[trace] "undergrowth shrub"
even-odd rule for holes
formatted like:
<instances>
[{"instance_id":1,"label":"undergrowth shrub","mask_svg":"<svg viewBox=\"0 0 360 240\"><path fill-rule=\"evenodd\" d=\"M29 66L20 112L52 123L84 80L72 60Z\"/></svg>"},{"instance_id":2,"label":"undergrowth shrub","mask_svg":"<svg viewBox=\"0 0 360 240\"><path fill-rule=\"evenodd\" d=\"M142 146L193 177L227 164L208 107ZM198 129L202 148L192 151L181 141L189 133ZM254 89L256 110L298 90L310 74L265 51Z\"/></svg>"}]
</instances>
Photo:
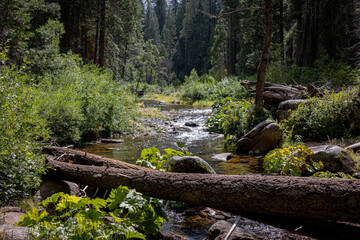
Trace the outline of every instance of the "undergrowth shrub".
<instances>
[{"instance_id":1,"label":"undergrowth shrub","mask_svg":"<svg viewBox=\"0 0 360 240\"><path fill-rule=\"evenodd\" d=\"M239 138L245 134L249 131L259 123L269 118L270 118L270 113L264 109L256 107L252 101L243 99L244 100L234 100L230 98L225 98L214 103L213 108L212 114L206 121L205 125L209 131L214 132L222 133L228 136L233 135Z\"/></svg>"},{"instance_id":2,"label":"undergrowth shrub","mask_svg":"<svg viewBox=\"0 0 360 240\"><path fill-rule=\"evenodd\" d=\"M288 120L283 121L282 125L285 131L292 131L293 136L300 135L303 140L322 140L330 138L339 138L345 136L349 136L358 134L360 130L356 119L356 108L354 100L355 94L354 90L349 92L331 93L327 94L322 98L317 97L308 99L307 101L300 104L297 109L292 112Z\"/></svg>"},{"instance_id":3,"label":"undergrowth shrub","mask_svg":"<svg viewBox=\"0 0 360 240\"><path fill-rule=\"evenodd\" d=\"M38 109L34 104L38 96L38 91L34 82L34 76L24 71L25 69L19 70L14 66L1 66L0 69L0 206L11 202L15 202L21 198L26 197L32 194L34 189L40 184L40 177L44 170L43 159L41 155L40 143L48 139L48 130L46 127L46 122L39 115Z\"/></svg>"},{"instance_id":4,"label":"undergrowth shrub","mask_svg":"<svg viewBox=\"0 0 360 240\"><path fill-rule=\"evenodd\" d=\"M192 102L202 100L218 100L223 98L230 97L236 99L240 99L245 98L249 96L249 91L245 87L241 85L241 81L235 77L225 77L220 81L216 81L211 75L207 74L199 77L196 71L197 70L193 70L190 75L185 77L185 82L181 88L181 96L183 100Z\"/></svg>"},{"instance_id":5,"label":"undergrowth shrub","mask_svg":"<svg viewBox=\"0 0 360 240\"><path fill-rule=\"evenodd\" d=\"M317 171L322 170L324 166L321 162L319 163L314 162L306 159L307 157L314 153L306 147L302 145L299 145L295 147L292 146L287 148L280 149L280 148L272 150L265 156L263 164L264 172L269 173L276 173L281 175L298 176L308 176L313 174Z\"/></svg>"},{"instance_id":6,"label":"undergrowth shrub","mask_svg":"<svg viewBox=\"0 0 360 240\"><path fill-rule=\"evenodd\" d=\"M136 161L136 165L137 165L157 170L163 171L167 171L169 170L169 166L167 164L171 157L175 156L179 156L182 157L186 155L189 155L189 151L188 153L187 148L183 143L177 143L178 148L183 151L179 151L169 148L164 150L166 154L161 154L160 150L154 147L145 149L142 150L141 154L141 158Z\"/></svg>"},{"instance_id":7,"label":"undergrowth shrub","mask_svg":"<svg viewBox=\"0 0 360 240\"><path fill-rule=\"evenodd\" d=\"M74 196L62 193L58 193L53 195L39 204L39 206L45 209L39 211L35 208L25 214L17 225L19 226L30 227L31 233L34 239L103 239L146 239L146 235L157 233L163 223L166 216L161 207L163 205L156 199L146 197L134 190L122 186L112 190L108 199L93 199Z\"/></svg>"},{"instance_id":8,"label":"undergrowth shrub","mask_svg":"<svg viewBox=\"0 0 360 240\"><path fill-rule=\"evenodd\" d=\"M113 133L130 129L130 120L134 117L135 111L135 105L132 96L113 81L110 73L101 70L93 65L84 65L76 57L72 56L62 55L59 60L63 63L61 68L50 73L46 73L41 80L41 85L42 97L39 101L42 116L47 120L49 128L52 130L52 136L54 140L61 144L68 143L78 143L82 141L94 140L100 136L109 136ZM68 66L67 61L74 62ZM74 60L66 58L75 58Z\"/></svg>"}]
</instances>

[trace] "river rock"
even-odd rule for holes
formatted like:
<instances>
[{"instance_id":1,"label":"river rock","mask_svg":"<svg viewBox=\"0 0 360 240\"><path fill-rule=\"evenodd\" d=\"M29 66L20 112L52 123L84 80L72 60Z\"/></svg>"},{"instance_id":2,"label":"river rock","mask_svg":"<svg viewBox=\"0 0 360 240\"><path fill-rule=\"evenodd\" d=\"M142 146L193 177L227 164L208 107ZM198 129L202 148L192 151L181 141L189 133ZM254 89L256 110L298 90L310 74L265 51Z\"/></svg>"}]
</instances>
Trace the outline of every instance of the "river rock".
<instances>
[{"instance_id":1,"label":"river rock","mask_svg":"<svg viewBox=\"0 0 360 240\"><path fill-rule=\"evenodd\" d=\"M321 161L324 165L324 171L328 170L327 171L335 173L338 172L350 173L354 171L355 167L355 161L345 149L335 145L323 145L319 146L311 147L309 149L314 153L308 157L313 161L317 162Z\"/></svg>"},{"instance_id":2,"label":"river rock","mask_svg":"<svg viewBox=\"0 0 360 240\"><path fill-rule=\"evenodd\" d=\"M44 180L41 184L40 187L40 194L43 199L45 199L56 193L61 192L63 192L70 195L79 195L80 193L80 188L78 184L66 181L45 180Z\"/></svg>"},{"instance_id":3,"label":"river rock","mask_svg":"<svg viewBox=\"0 0 360 240\"><path fill-rule=\"evenodd\" d=\"M234 156L232 153L220 153L222 154L217 154L212 156L212 160L213 159L221 161L227 161L235 157Z\"/></svg>"},{"instance_id":4,"label":"river rock","mask_svg":"<svg viewBox=\"0 0 360 240\"><path fill-rule=\"evenodd\" d=\"M258 124L255 128L241 138L238 142L235 150L237 154L248 154L250 151L255 152L259 152L263 154L267 153L280 143L282 139L282 132L278 124L272 121L268 120Z\"/></svg>"},{"instance_id":5,"label":"river rock","mask_svg":"<svg viewBox=\"0 0 360 240\"><path fill-rule=\"evenodd\" d=\"M167 164L169 167L170 165L171 172L190 173L199 173L216 174L215 172L209 164L204 160L199 157L193 156L187 156L183 157L175 156L171 158Z\"/></svg>"},{"instance_id":6,"label":"river rock","mask_svg":"<svg viewBox=\"0 0 360 240\"><path fill-rule=\"evenodd\" d=\"M306 101L307 100L301 99L295 99L293 100L287 100L280 103L276 113L278 121L279 120L288 119L286 118L290 117L291 112L288 110L295 110L298 108L299 104Z\"/></svg>"},{"instance_id":7,"label":"river rock","mask_svg":"<svg viewBox=\"0 0 360 240\"><path fill-rule=\"evenodd\" d=\"M190 121L189 121L185 123L185 126L194 127L198 127L199 126L196 122Z\"/></svg>"},{"instance_id":8,"label":"river rock","mask_svg":"<svg viewBox=\"0 0 360 240\"><path fill-rule=\"evenodd\" d=\"M206 240L221 240L225 239L225 238L232 226L232 224L226 221L222 220L218 221L211 226L205 239ZM230 240L252 240L256 239L253 235L246 230L242 228L238 227L236 227L229 239Z\"/></svg>"}]
</instances>

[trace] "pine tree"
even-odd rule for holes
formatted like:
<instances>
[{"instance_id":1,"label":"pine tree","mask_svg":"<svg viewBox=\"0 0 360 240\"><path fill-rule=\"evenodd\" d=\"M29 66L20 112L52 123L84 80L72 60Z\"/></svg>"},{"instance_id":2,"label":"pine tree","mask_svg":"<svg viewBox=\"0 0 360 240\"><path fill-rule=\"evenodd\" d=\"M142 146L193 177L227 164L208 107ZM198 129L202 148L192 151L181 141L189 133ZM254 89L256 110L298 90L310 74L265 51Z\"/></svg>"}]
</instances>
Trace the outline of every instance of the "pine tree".
<instances>
[{"instance_id":1,"label":"pine tree","mask_svg":"<svg viewBox=\"0 0 360 240\"><path fill-rule=\"evenodd\" d=\"M165 24L166 17L167 11L167 4L166 0L156 0L155 3L154 10L158 20L158 24L160 33L161 33L163 28Z\"/></svg>"}]
</instances>

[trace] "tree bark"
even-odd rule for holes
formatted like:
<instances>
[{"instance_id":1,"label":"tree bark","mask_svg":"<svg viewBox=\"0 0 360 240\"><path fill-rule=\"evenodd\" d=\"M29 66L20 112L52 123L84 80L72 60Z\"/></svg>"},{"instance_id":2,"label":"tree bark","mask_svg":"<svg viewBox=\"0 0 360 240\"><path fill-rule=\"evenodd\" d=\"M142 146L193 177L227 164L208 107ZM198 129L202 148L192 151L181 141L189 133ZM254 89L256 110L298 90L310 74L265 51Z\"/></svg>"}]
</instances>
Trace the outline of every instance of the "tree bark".
<instances>
[{"instance_id":1,"label":"tree bark","mask_svg":"<svg viewBox=\"0 0 360 240\"><path fill-rule=\"evenodd\" d=\"M339 220L360 223L360 180L354 180L310 178L256 175L216 175L161 172L90 154L68 149L58 148L47 148L43 152L72 156L71 161L78 163L94 164L94 166L76 164L59 161L59 157L52 159L48 158L47 163L50 168L48 174L51 177L75 182L105 189L115 188L121 185L130 187L149 196L164 199L186 202L197 205L207 206L235 213L246 214L257 213L318 220Z\"/></svg>"},{"instance_id":2,"label":"tree bark","mask_svg":"<svg viewBox=\"0 0 360 240\"><path fill-rule=\"evenodd\" d=\"M266 69L269 61L270 53L271 38L272 32L272 0L265 0L264 16L265 22L264 43L262 52L259 65L258 64L257 75L257 83L256 87L255 104L257 106L262 106L263 104L263 100L264 86L266 75Z\"/></svg>"}]
</instances>

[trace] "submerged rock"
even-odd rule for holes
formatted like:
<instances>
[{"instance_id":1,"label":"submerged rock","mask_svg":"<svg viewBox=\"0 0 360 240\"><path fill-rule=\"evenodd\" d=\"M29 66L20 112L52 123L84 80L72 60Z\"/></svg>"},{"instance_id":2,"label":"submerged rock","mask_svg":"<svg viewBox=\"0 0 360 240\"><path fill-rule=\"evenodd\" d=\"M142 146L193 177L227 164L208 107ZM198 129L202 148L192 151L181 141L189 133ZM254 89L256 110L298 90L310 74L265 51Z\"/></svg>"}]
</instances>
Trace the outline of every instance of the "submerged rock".
<instances>
[{"instance_id":1,"label":"submerged rock","mask_svg":"<svg viewBox=\"0 0 360 240\"><path fill-rule=\"evenodd\" d=\"M187 156L183 157L175 156L170 159L168 163L168 166L170 166L171 172L190 173L199 173L216 174L215 172L209 164L204 160L199 157L193 156Z\"/></svg>"},{"instance_id":2,"label":"submerged rock","mask_svg":"<svg viewBox=\"0 0 360 240\"><path fill-rule=\"evenodd\" d=\"M235 152L238 154L247 154L251 151L257 153L255 152L260 152L261 154L265 154L271 150L281 142L282 138L282 132L278 124L272 121L268 120L259 124L253 129L239 140L237 144Z\"/></svg>"},{"instance_id":3,"label":"submerged rock","mask_svg":"<svg viewBox=\"0 0 360 240\"><path fill-rule=\"evenodd\" d=\"M217 154L212 156L212 158L220 161L227 161L235 157L234 156L232 153L220 153L222 154Z\"/></svg>"},{"instance_id":4,"label":"submerged rock","mask_svg":"<svg viewBox=\"0 0 360 240\"><path fill-rule=\"evenodd\" d=\"M335 173L339 172L350 173L354 171L355 167L355 161L345 149L335 145L322 145L320 146L312 147L308 148L314 153L308 157L313 161L317 162L321 161L324 165L324 171L327 171Z\"/></svg>"},{"instance_id":5,"label":"submerged rock","mask_svg":"<svg viewBox=\"0 0 360 240\"><path fill-rule=\"evenodd\" d=\"M225 238L232 226L232 224L226 221L222 220L221 220L212 225L209 230L205 240L221 240L225 239ZM236 227L229 238L229 240L252 240L256 239L253 235L246 230L239 227Z\"/></svg>"}]
</instances>

